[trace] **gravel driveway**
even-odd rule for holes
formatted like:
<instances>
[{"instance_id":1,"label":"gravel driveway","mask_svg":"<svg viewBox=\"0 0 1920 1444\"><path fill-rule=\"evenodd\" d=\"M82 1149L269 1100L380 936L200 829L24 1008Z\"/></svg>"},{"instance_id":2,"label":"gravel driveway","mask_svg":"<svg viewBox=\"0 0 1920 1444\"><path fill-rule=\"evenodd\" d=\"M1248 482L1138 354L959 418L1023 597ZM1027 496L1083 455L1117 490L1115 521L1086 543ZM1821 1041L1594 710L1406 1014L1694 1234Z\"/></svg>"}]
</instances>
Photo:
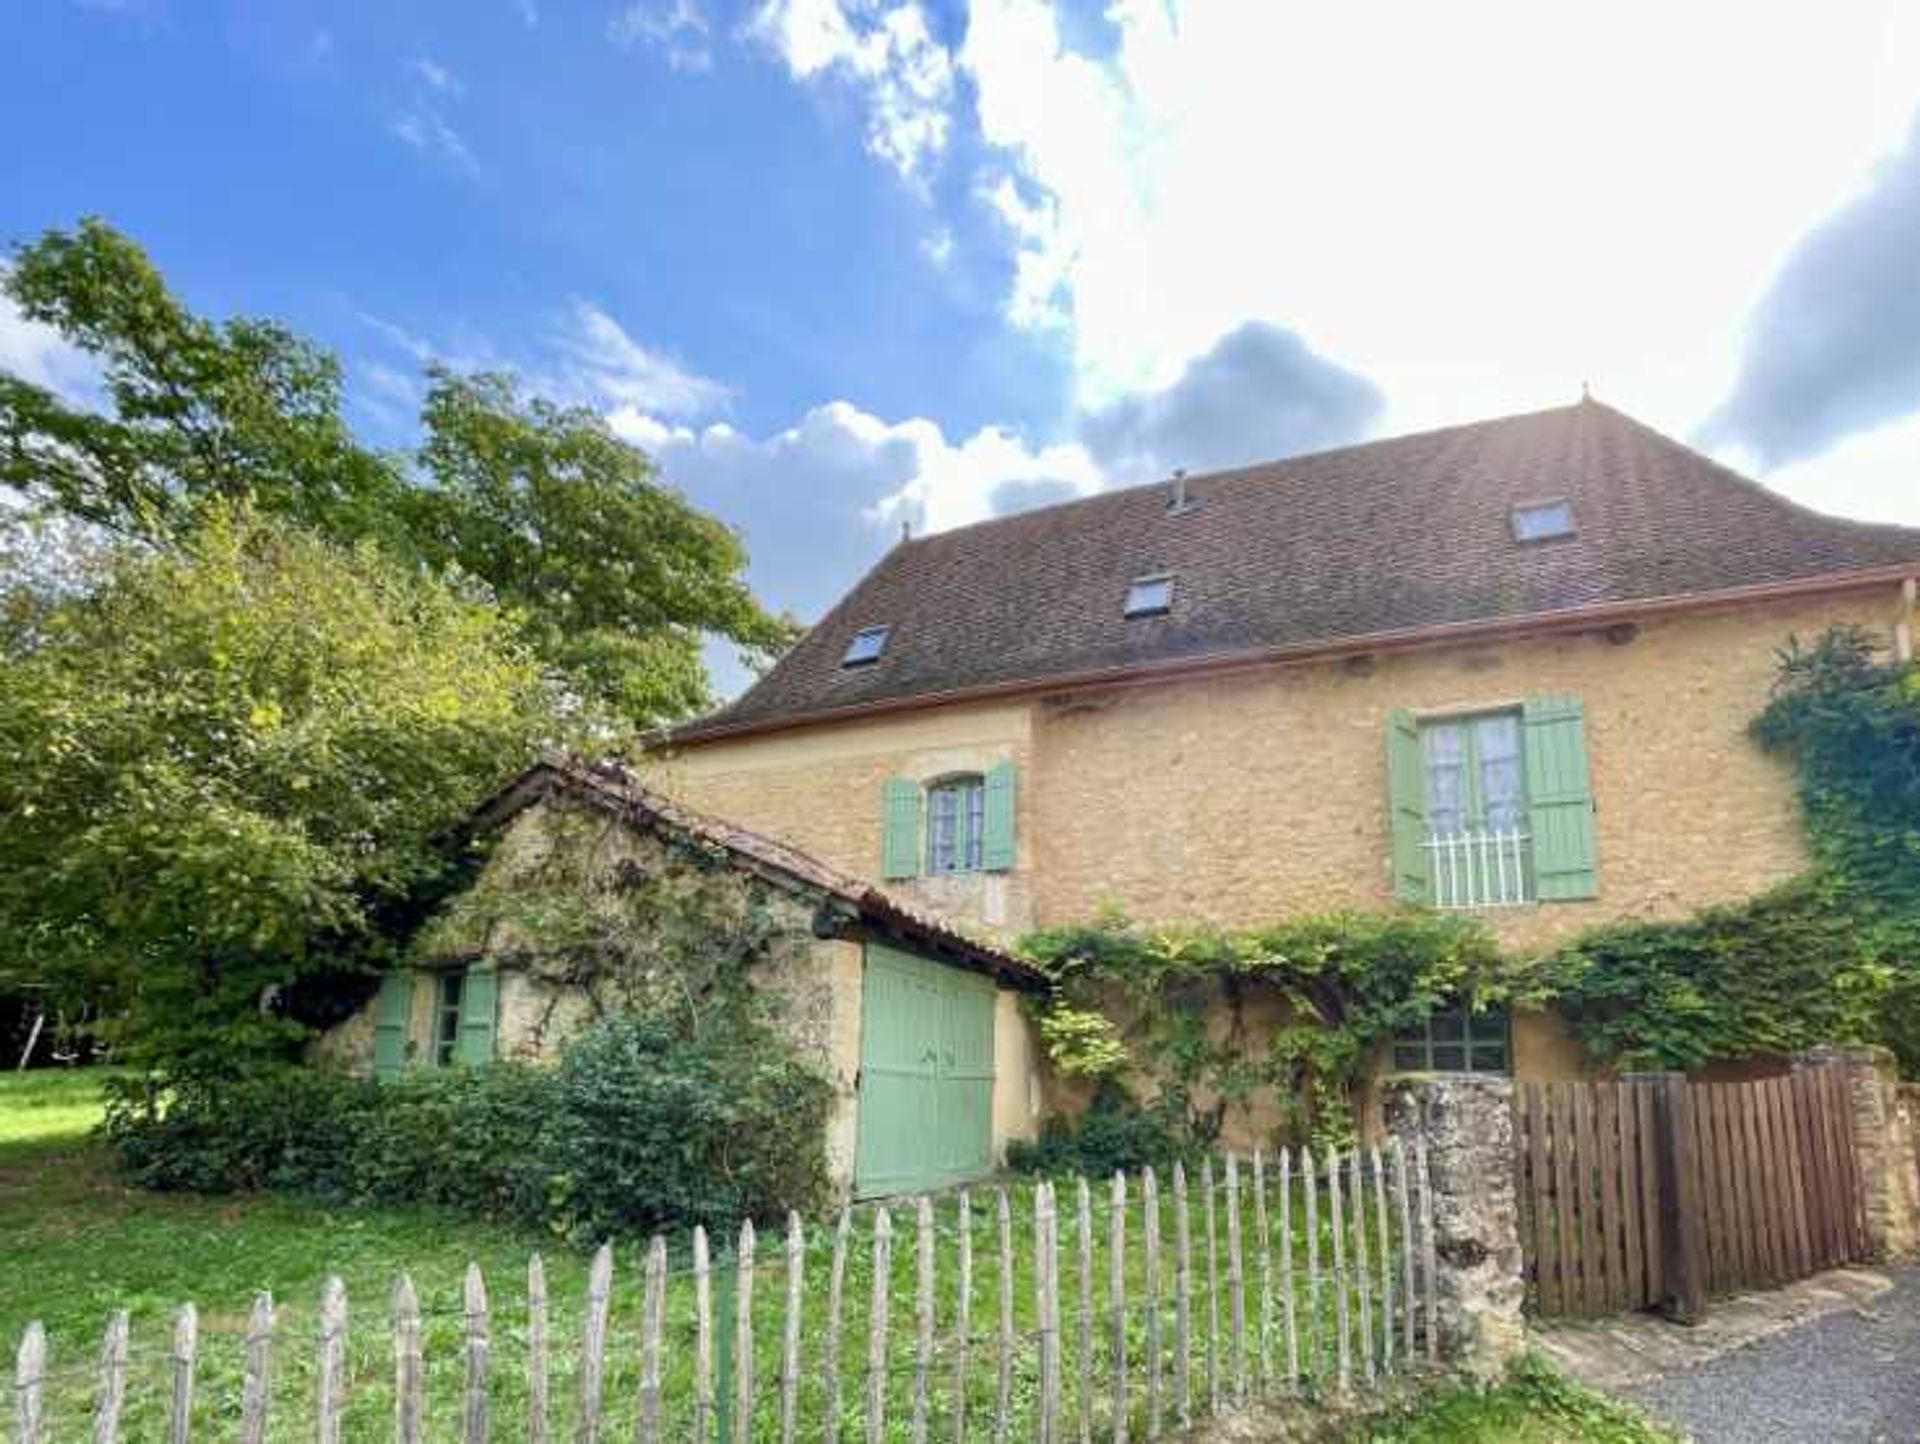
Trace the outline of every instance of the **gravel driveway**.
<instances>
[{"instance_id":1,"label":"gravel driveway","mask_svg":"<svg viewBox=\"0 0 1920 1444\"><path fill-rule=\"evenodd\" d=\"M1920 1441L1920 1268L1890 1271L1894 1287L1864 1305L1819 1317L1694 1367L1621 1392L1705 1444L1854 1444L1858 1441Z\"/></svg>"}]
</instances>

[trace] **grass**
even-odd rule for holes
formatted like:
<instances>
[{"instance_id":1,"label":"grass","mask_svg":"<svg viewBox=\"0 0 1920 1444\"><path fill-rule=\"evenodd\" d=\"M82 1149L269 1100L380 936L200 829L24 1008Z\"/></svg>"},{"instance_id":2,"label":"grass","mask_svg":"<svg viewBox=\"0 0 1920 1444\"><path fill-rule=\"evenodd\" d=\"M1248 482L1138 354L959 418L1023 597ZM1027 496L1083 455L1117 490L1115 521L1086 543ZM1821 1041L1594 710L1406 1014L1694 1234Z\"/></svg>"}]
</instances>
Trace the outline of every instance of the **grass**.
<instances>
[{"instance_id":1,"label":"grass","mask_svg":"<svg viewBox=\"0 0 1920 1444\"><path fill-rule=\"evenodd\" d=\"M1578 1385L1539 1356L1527 1356L1502 1386L1485 1390L1459 1386L1417 1400L1406 1408L1364 1424L1355 1435L1355 1444L1518 1444L1680 1444L1680 1437L1659 1426L1638 1411Z\"/></svg>"},{"instance_id":2,"label":"grass","mask_svg":"<svg viewBox=\"0 0 1920 1444\"><path fill-rule=\"evenodd\" d=\"M525 1433L525 1284L528 1255L543 1252L552 1302L554 1437L572 1433L588 1259L541 1234L424 1208L366 1207L287 1197L164 1195L126 1188L87 1133L101 1116L98 1072L0 1077L0 1347L8 1354L30 1318L44 1322L50 1342L48 1390L56 1438L82 1425L93 1393L93 1359L104 1323L115 1308L129 1310L133 1343L127 1436L159 1435L167 1385L166 1347L174 1310L191 1298L202 1312L195 1426L207 1437L228 1437L238 1416L247 1310L258 1291L271 1290L280 1311L273 1371L275 1438L311 1432L318 1290L329 1274L343 1278L350 1302L348 1438L384 1438L392 1408L387 1300L395 1276L411 1275L423 1306L429 1437L454 1436L463 1382L461 1284L469 1260L482 1268L492 1308L494 1422L501 1438ZM1581 1439L1647 1444L1667 1436L1612 1425L1590 1398L1538 1370L1491 1394L1447 1394L1422 1412L1393 1416L1379 1441L1518 1440L1525 1444ZM977 1430L992 1416L1000 1287L992 1192L973 1195L970 1408ZM618 1248L605 1389L612 1437L630 1436L638 1392L641 1246ZM894 1209L888 1437L906 1437L913 1383L915 1255L911 1208ZM872 1282L870 1213L860 1211L848 1260L842 1349L843 1437L860 1437ZM762 1237L753 1312L758 1382L755 1437L775 1432L784 1274L779 1237ZM666 1394L671 1437L688 1434L695 1321L692 1280L677 1272L667 1294ZM831 1228L809 1229L801 1404L815 1434L825 1397L821 1366ZM933 1436L951 1436L949 1332L955 1315L955 1204L941 1200ZM1136 1194L1130 1225L1127 1331L1136 1431L1144 1419L1141 1217ZM1073 1319L1080 1286L1072 1196L1063 1188L1060 1220L1065 1392L1072 1400L1077 1369ZM1089 1282L1095 1309L1096 1392L1104 1386L1109 1320L1106 1189L1094 1190L1095 1245ZM1038 1389L1032 1347L1022 1347L1012 1386L1016 1437L1024 1431ZM1029 1248L1019 1246L1011 1297L1017 1330L1027 1335L1035 1325ZM1203 1213L1196 1199L1194 1330L1203 1338L1208 1312ZM1171 1348L1172 1213L1163 1185L1163 1346ZM1031 1226L1028 1188L1016 1188L1015 1233L1023 1242ZM1249 1264L1248 1326L1258 1328L1257 1278ZM1203 1409L1207 1383L1196 1346L1195 1411ZM1224 1336L1218 1358L1223 1388L1231 1375Z\"/></svg>"}]
</instances>

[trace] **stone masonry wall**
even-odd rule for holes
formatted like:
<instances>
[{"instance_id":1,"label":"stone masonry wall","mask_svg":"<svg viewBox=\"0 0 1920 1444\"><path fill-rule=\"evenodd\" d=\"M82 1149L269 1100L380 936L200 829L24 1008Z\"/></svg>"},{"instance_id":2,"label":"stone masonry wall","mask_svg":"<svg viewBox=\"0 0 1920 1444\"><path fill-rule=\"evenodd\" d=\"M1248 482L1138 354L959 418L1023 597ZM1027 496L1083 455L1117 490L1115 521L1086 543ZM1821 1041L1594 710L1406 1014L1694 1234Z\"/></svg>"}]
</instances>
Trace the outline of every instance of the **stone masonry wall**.
<instances>
[{"instance_id":1,"label":"stone masonry wall","mask_svg":"<svg viewBox=\"0 0 1920 1444\"><path fill-rule=\"evenodd\" d=\"M1250 925L1304 912L1389 906L1391 902L1383 734L1391 708L1462 711L1513 705L1532 695L1573 694L1584 700L1595 795L1601 895L1594 901L1503 910L1489 919L1514 948L1543 947L1605 919L1678 917L1708 903L1740 899L1798 872L1807 861L1789 766L1761 752L1746 726L1766 701L1780 644L1846 620L1884 631L1899 605L1894 588L1833 600L1774 604L1646 622L1631 639L1584 633L1237 673L1006 704L948 707L699 746L654 763L665 790L788 840L860 876L879 867L881 785L888 776L928 777L1011 757L1019 768L1018 861L1011 874L969 880L927 903L1006 932L1086 921L1113 904L1143 923Z\"/></svg>"},{"instance_id":2,"label":"stone masonry wall","mask_svg":"<svg viewBox=\"0 0 1920 1444\"><path fill-rule=\"evenodd\" d=\"M1498 1379L1525 1349L1523 1260L1518 1230L1519 1213L1513 1178L1514 1141L1510 1082L1490 1075L1438 1075L1396 1080L1387 1084L1385 1109L1388 1127L1414 1157L1417 1142L1424 1141L1437 1259L1435 1322L1442 1359L1471 1378L1488 1382Z\"/></svg>"}]
</instances>

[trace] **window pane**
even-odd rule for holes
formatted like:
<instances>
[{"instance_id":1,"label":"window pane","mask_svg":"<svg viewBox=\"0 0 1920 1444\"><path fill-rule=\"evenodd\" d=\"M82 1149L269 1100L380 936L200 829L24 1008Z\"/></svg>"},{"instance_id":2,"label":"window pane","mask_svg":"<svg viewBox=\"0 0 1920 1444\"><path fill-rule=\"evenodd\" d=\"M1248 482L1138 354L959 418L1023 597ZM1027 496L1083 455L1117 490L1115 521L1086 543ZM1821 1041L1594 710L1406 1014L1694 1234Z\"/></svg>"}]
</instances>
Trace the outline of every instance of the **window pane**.
<instances>
[{"instance_id":1,"label":"window pane","mask_svg":"<svg viewBox=\"0 0 1920 1444\"><path fill-rule=\"evenodd\" d=\"M1473 725L1480 770L1480 784L1487 827L1504 830L1518 827L1524 819L1524 804L1519 719L1511 713L1479 718Z\"/></svg>"},{"instance_id":2,"label":"window pane","mask_svg":"<svg viewBox=\"0 0 1920 1444\"><path fill-rule=\"evenodd\" d=\"M843 655L842 666L852 666L870 663L878 659L884 652L890 629L887 625L860 630L850 641Z\"/></svg>"},{"instance_id":3,"label":"window pane","mask_svg":"<svg viewBox=\"0 0 1920 1444\"><path fill-rule=\"evenodd\" d=\"M1173 582L1170 577L1138 579L1129 586L1125 607L1125 615L1129 617L1162 613L1170 609Z\"/></svg>"},{"instance_id":4,"label":"window pane","mask_svg":"<svg viewBox=\"0 0 1920 1444\"><path fill-rule=\"evenodd\" d=\"M935 872L949 872L955 870L957 854L957 794L953 788L944 786L933 789L929 799L929 869Z\"/></svg>"},{"instance_id":5,"label":"window pane","mask_svg":"<svg viewBox=\"0 0 1920 1444\"><path fill-rule=\"evenodd\" d=\"M1495 1043L1504 1045L1508 1032L1508 1014L1505 1008L1488 1008L1470 1015L1470 1038L1477 1043Z\"/></svg>"},{"instance_id":6,"label":"window pane","mask_svg":"<svg viewBox=\"0 0 1920 1444\"><path fill-rule=\"evenodd\" d=\"M1539 505L1518 507L1512 512L1512 523L1515 536L1519 541L1533 541L1572 535L1575 529L1571 503L1564 501L1556 501Z\"/></svg>"},{"instance_id":7,"label":"window pane","mask_svg":"<svg viewBox=\"0 0 1920 1444\"><path fill-rule=\"evenodd\" d=\"M981 869L984 832L984 786L980 783L970 783L964 789L966 825L965 832L964 865L967 871L977 871Z\"/></svg>"},{"instance_id":8,"label":"window pane","mask_svg":"<svg viewBox=\"0 0 1920 1444\"><path fill-rule=\"evenodd\" d=\"M1422 740L1429 830L1436 836L1451 836L1463 830L1465 823L1465 780L1463 733L1459 724L1443 723L1422 728Z\"/></svg>"},{"instance_id":9,"label":"window pane","mask_svg":"<svg viewBox=\"0 0 1920 1444\"><path fill-rule=\"evenodd\" d=\"M1478 1071L1505 1073L1508 1069L1507 1051L1504 1045L1476 1045L1470 1050L1473 1070Z\"/></svg>"},{"instance_id":10,"label":"window pane","mask_svg":"<svg viewBox=\"0 0 1920 1444\"><path fill-rule=\"evenodd\" d=\"M1463 1046L1451 1044L1436 1044L1432 1051L1433 1062L1431 1067L1436 1071L1464 1071L1466 1066L1466 1051Z\"/></svg>"},{"instance_id":11,"label":"window pane","mask_svg":"<svg viewBox=\"0 0 1920 1444\"><path fill-rule=\"evenodd\" d=\"M1393 1051L1393 1065L1396 1070L1407 1071L1427 1071L1426 1050L1423 1045L1415 1043L1395 1043Z\"/></svg>"}]
</instances>

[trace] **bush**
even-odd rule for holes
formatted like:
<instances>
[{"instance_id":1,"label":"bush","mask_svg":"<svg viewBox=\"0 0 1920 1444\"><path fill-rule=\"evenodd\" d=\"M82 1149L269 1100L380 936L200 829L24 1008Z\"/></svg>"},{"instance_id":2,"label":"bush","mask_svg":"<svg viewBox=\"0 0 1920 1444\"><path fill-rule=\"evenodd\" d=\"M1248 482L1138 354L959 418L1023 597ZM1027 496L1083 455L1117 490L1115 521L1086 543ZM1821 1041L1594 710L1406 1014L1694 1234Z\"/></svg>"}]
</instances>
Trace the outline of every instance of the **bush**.
<instances>
[{"instance_id":1,"label":"bush","mask_svg":"<svg viewBox=\"0 0 1920 1444\"><path fill-rule=\"evenodd\" d=\"M109 1106L106 1134L124 1176L147 1188L209 1192L288 1191L344 1200L431 1204L547 1228L578 1241L702 1222L711 1226L817 1206L827 1194L823 1134L832 1100L832 1086L767 1029L743 1018L713 1021L696 1035L656 1022L617 1016L583 1035L555 1070L514 1063L416 1074L378 1083L320 1069L296 1068L228 1081L191 1081L160 1090L135 1079L119 1084Z\"/></svg>"},{"instance_id":2,"label":"bush","mask_svg":"<svg viewBox=\"0 0 1920 1444\"><path fill-rule=\"evenodd\" d=\"M1191 1161L1204 1152L1208 1141L1189 1122L1189 1108L1166 1092L1144 1106L1111 1077L1100 1082L1086 1110L1078 1119L1051 1117L1045 1121L1038 1142L1015 1141L1008 1146L1007 1162L1014 1171L1047 1174L1080 1174L1097 1180L1118 1171L1132 1172L1147 1167L1164 1167L1176 1161Z\"/></svg>"}]
</instances>

